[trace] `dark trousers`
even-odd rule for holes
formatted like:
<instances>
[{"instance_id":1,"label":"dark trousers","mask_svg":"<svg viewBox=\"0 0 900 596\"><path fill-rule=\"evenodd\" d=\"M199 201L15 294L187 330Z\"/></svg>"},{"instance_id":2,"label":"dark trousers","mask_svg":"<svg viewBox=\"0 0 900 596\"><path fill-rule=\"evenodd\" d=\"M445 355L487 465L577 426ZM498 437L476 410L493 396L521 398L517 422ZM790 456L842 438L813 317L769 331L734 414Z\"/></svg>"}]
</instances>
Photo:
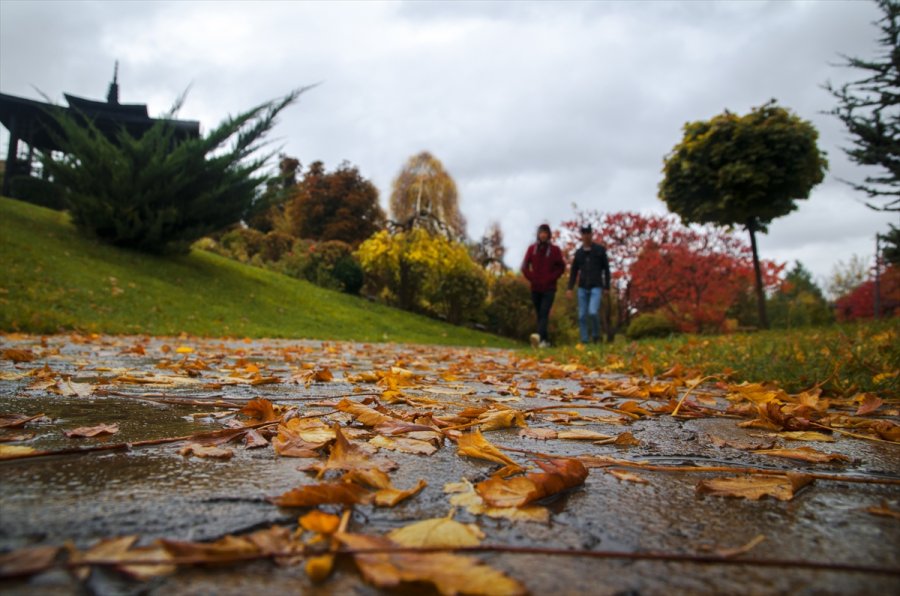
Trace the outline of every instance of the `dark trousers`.
<instances>
[{"instance_id":1,"label":"dark trousers","mask_svg":"<svg viewBox=\"0 0 900 596\"><path fill-rule=\"evenodd\" d=\"M537 331L542 341L549 341L548 336L548 325L550 312L555 296L555 290L543 292L532 291L532 298L537 318Z\"/></svg>"}]
</instances>

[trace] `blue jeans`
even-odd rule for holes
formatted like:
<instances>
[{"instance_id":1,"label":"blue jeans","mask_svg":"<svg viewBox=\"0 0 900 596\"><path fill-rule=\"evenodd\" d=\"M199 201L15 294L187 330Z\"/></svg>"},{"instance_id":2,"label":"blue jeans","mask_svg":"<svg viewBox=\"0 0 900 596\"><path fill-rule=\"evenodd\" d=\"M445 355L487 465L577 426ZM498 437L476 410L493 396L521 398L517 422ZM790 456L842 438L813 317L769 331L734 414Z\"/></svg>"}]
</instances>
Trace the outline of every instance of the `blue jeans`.
<instances>
[{"instance_id":1,"label":"blue jeans","mask_svg":"<svg viewBox=\"0 0 900 596\"><path fill-rule=\"evenodd\" d=\"M603 289L599 287L587 288L578 287L578 300L579 318L580 338L582 343L587 343L592 340L596 340L600 338L599 311Z\"/></svg>"}]
</instances>

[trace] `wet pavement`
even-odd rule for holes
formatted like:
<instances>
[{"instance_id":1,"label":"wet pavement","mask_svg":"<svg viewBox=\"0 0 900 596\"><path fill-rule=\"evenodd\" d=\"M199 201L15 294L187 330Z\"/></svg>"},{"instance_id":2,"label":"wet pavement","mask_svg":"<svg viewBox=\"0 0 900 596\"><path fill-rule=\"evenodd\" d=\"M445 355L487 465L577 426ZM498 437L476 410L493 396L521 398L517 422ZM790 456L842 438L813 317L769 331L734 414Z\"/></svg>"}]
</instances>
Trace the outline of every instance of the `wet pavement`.
<instances>
[{"instance_id":1,"label":"wet pavement","mask_svg":"<svg viewBox=\"0 0 900 596\"><path fill-rule=\"evenodd\" d=\"M33 361L0 360L0 414L46 415L17 429L34 433L31 439L4 444L51 450L175 437L224 428L234 409L172 403L184 399L238 404L259 397L353 427L360 426L328 404L344 396L359 402L385 388L347 379L353 375L399 367L420 375L414 384L399 389L408 397L422 398L416 405L391 404L391 411L445 414L499 403L521 410L560 405L562 410L530 413L529 429L596 431L613 437L629 430L641 444L625 448L585 441L524 439L516 426L483 433L497 447L568 456L604 456L663 465L729 465L895 480L900 478L900 444L863 440L835 434L833 443L788 441L763 430L736 426L744 419L719 417L677 418L665 414L634 418L577 406L637 401L649 410L663 402L622 397L597 389L589 399L577 399L586 387L638 386L641 382L533 359L530 354L478 349L283 341L229 341L188 338L48 337L7 336L0 339L0 350L30 350ZM628 482L594 467L584 485L547 502L548 522L512 522L457 510L455 520L480 525L487 544L585 550L701 555L742 546L760 534L766 539L743 557L861 565L897 570L900 566L900 518L871 514L869 506L900 510L900 485L817 479L789 501L727 498L697 494L699 480L735 474L630 470L648 482ZM316 480L296 467L306 460L277 456L271 446L255 450L232 444L235 454L228 462L180 456L181 442L119 450L0 461L0 552L36 545L61 545L68 541L83 550L102 538L138 534L143 545L159 538L206 541L280 524L295 528L300 510L278 508L265 499ZM628 560L490 552L476 556L522 583L532 594L867 594L900 592L898 575L776 567ZM331 579L313 585L300 566L281 567L264 560L225 568L181 568L176 574L140 583L98 568L83 585L61 569L0 585L2 593L193 594L240 594L276 590L295 593L374 594L380 591L366 584L350 560L341 560ZM409 488L422 478L429 484L421 493L391 508L356 505L349 530L376 535L420 519L444 517L452 508L444 483L486 480L498 465L458 455L454 443L447 441L431 456L381 450L400 466L390 475L395 487ZM814 464L757 454L738 446L766 443L815 449L849 458L846 462ZM117 422L118 434L84 439L67 438L63 430ZM327 368L335 375L332 381L305 383L304 374ZM697 391L698 396L724 410L725 400ZM524 465L530 458L512 449L506 454ZM409 593L424 593L419 583ZM559 417L562 411L584 416Z\"/></svg>"}]
</instances>

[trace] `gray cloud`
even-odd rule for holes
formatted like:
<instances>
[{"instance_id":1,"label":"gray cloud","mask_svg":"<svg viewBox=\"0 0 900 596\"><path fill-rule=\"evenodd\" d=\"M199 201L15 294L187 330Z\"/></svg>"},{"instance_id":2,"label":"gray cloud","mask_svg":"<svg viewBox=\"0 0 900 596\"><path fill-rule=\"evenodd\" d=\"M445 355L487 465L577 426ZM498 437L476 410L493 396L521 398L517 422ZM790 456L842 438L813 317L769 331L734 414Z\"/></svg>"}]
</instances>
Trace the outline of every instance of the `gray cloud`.
<instances>
[{"instance_id":1,"label":"gray cloud","mask_svg":"<svg viewBox=\"0 0 900 596\"><path fill-rule=\"evenodd\" d=\"M515 265L539 222L555 225L571 216L571 204L605 210L665 211L656 194L664 155L678 142L684 122L711 117L727 108L740 114L773 98L814 123L821 133L820 146L828 152L832 172L795 213L776 222L760 241L764 257L782 260L800 258L816 275L827 275L834 261L854 253L873 254L868 239L897 218L868 211L836 177L859 178L860 174L839 149L847 141L839 122L821 112L834 104L819 86L827 80L841 81L855 74L832 67L841 54L870 56L875 50L877 8L869 2L452 2L360 3L254 2L0 2L0 91L36 98L32 85L61 100L62 91L103 98L114 60L121 60L122 100L148 102L153 113L163 113L189 84L193 84L181 117L200 120L206 130L228 115L306 84L324 82L283 114L275 140L304 163L322 159L331 168L346 158L377 184L386 205L392 179L409 156L426 149L441 159L458 184L471 236L479 236L491 220L500 220L507 238L510 265Z\"/></svg>"}]
</instances>

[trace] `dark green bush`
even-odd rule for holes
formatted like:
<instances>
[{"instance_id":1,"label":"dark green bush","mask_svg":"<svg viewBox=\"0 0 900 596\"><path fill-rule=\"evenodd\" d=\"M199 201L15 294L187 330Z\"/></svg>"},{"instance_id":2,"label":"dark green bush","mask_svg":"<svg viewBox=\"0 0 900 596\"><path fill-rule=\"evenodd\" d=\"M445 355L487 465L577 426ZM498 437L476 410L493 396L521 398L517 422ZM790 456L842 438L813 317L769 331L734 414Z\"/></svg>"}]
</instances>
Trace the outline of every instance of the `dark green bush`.
<instances>
[{"instance_id":1,"label":"dark green bush","mask_svg":"<svg viewBox=\"0 0 900 596\"><path fill-rule=\"evenodd\" d=\"M530 291L527 281L520 276L512 274L507 274L494 279L490 291L490 298L485 310L488 329L500 335L525 341L535 328L535 316L532 304Z\"/></svg>"},{"instance_id":2,"label":"dark green bush","mask_svg":"<svg viewBox=\"0 0 900 596\"><path fill-rule=\"evenodd\" d=\"M23 201L37 205L60 211L66 208L64 194L59 187L47 180L30 176L17 176L10 179L10 195Z\"/></svg>"},{"instance_id":3,"label":"dark green bush","mask_svg":"<svg viewBox=\"0 0 900 596\"><path fill-rule=\"evenodd\" d=\"M629 325L626 334L629 339L639 339L649 337L667 337L678 332L675 324L662 313L657 312L653 313L643 313L634 318Z\"/></svg>"}]
</instances>

